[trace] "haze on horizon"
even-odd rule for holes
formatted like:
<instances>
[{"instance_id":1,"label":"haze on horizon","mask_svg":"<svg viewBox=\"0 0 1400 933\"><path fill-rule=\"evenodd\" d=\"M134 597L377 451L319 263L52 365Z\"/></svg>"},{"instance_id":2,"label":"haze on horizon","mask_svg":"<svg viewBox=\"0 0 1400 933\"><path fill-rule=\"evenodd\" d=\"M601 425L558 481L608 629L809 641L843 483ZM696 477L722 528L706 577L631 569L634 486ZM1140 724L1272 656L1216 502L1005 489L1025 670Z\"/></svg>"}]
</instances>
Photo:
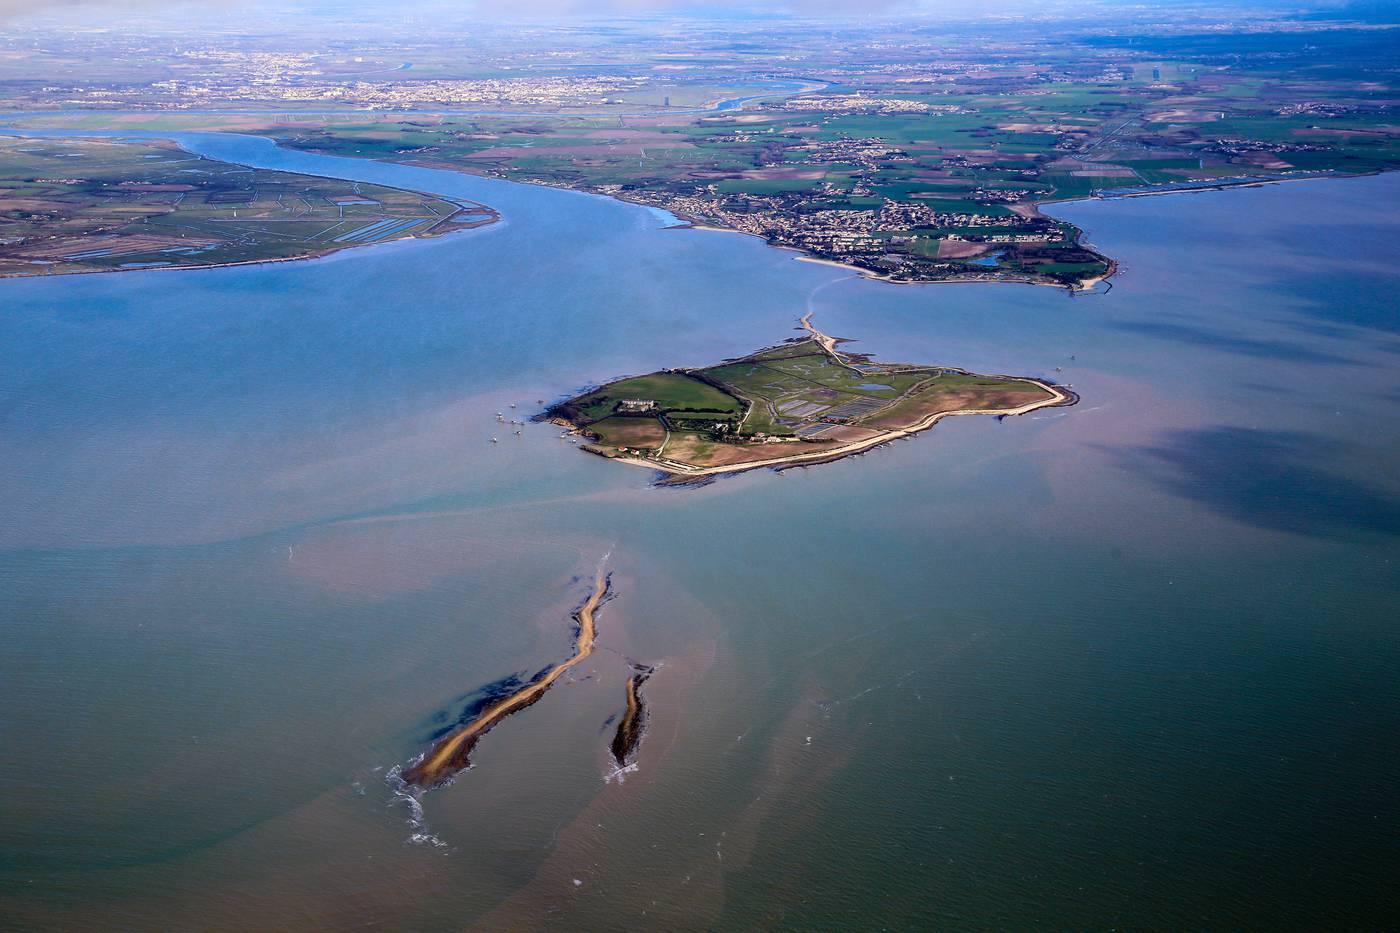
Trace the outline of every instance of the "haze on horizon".
<instances>
[{"instance_id":1,"label":"haze on horizon","mask_svg":"<svg viewBox=\"0 0 1400 933\"><path fill-rule=\"evenodd\" d=\"M1264 11L1291 14L1313 12L1388 16L1400 11L1400 0L1303 0L1297 3L1281 3L1276 0L1222 0L1210 4L1191 0L1157 0L1149 5L1135 0L1011 0L994 8L971 8L960 0L776 0L767 3L750 0L409 0L389 6L378 0L141 0L0 0L0 22L26 22L108 28L156 14L173 19L196 20L208 18L266 16L317 19L367 19L439 16L449 21L455 17L495 20L586 19L664 15L718 19L864 19L893 16L1002 21L1025 17L1084 18L1100 11L1154 10L1216 14L1229 10L1256 15Z\"/></svg>"}]
</instances>

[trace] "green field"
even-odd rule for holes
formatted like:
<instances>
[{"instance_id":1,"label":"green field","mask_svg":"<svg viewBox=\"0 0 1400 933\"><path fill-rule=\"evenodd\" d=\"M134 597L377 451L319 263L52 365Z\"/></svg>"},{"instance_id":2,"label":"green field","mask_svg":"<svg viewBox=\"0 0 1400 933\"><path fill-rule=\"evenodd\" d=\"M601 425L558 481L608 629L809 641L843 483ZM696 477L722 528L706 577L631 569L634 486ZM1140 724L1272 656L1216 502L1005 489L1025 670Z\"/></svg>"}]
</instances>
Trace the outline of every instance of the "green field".
<instances>
[{"instance_id":1,"label":"green field","mask_svg":"<svg viewBox=\"0 0 1400 933\"><path fill-rule=\"evenodd\" d=\"M661 372L617 381L571 401L569 405L590 423L600 420L614 413L623 399L651 400L661 412L694 412L718 414L723 417L737 416L743 412L743 403L738 399L693 377L682 374Z\"/></svg>"},{"instance_id":2,"label":"green field","mask_svg":"<svg viewBox=\"0 0 1400 933\"><path fill-rule=\"evenodd\" d=\"M295 258L410 236L434 235L491 221L496 215L488 209L380 186L249 168L197 157L161 140L33 139L0 136L0 275L25 275L137 268L192 266Z\"/></svg>"},{"instance_id":3,"label":"green field","mask_svg":"<svg viewBox=\"0 0 1400 933\"><path fill-rule=\"evenodd\" d=\"M85 113L75 108L26 118L38 125L227 130L272 135L284 145L346 156L398 161L594 191L662 208L903 282L976 278L1081 286L1103 277L1111 262L1079 245L1079 231L1036 214L1036 204L1095 196L1103 190L1241 175L1279 177L1298 171L1372 172L1400 167L1400 87L1387 34L1352 28L1307 28L1286 34L1246 29L1194 35L1126 24L1108 32L1061 23L1053 34L1016 29L1017 41L988 47L985 37L892 33L877 26L832 27L843 38L830 46L801 31L781 31L738 50L673 37L638 43L588 29L553 39L623 81L615 93L594 89L568 60L478 60L428 39L413 51L414 71L381 80L412 90L415 79L582 82L577 93L527 114L420 104L388 113L366 98L354 114L356 86L340 86L344 106L321 114L317 104L277 105L279 87L260 84L269 98L263 117L245 101L210 100L211 113ZM194 197L160 211L157 197L126 198L120 213L110 191L78 213L105 213L101 228L120 223L177 225L179 237L214 237L222 256L278 258L322 250L351 228L315 227L327 217L316 197L298 199L295 183L262 179L257 196L239 209ZM161 104L168 92L140 84L161 73L162 51L146 49L135 66L119 68L15 48L0 72L18 79L6 90L15 110L56 110L51 95L73 93L17 76L38 76L54 65L111 85L104 96ZM6 237L61 227L69 215L24 205L97 193L27 189L11 174ZM349 78L364 64L335 49L317 56L318 82ZM71 269L196 260L116 253L66 261ZM697 105L762 89L776 77L790 86L738 109L694 111ZM421 226L394 232L401 237L443 230L420 205ZM850 69L843 40L861 50L862 69ZM211 68L238 71L246 66L231 59ZM954 237L982 247L941 246ZM1060 249L1071 254L1048 262L1045 252ZM382 216L401 216L385 199ZM395 57L382 49L378 69Z\"/></svg>"},{"instance_id":4,"label":"green field","mask_svg":"<svg viewBox=\"0 0 1400 933\"><path fill-rule=\"evenodd\" d=\"M609 457L643 458L669 470L712 469L839 448L846 444L875 443L886 433L925 423L930 416L957 410L1011 410L1031 402L1054 401L1042 386L1018 378L981 376L947 368L876 364L865 357L828 351L813 337L772 347L724 364L682 372L662 372L620 380L554 406L545 414L574 426L592 438L588 450Z\"/></svg>"}]
</instances>

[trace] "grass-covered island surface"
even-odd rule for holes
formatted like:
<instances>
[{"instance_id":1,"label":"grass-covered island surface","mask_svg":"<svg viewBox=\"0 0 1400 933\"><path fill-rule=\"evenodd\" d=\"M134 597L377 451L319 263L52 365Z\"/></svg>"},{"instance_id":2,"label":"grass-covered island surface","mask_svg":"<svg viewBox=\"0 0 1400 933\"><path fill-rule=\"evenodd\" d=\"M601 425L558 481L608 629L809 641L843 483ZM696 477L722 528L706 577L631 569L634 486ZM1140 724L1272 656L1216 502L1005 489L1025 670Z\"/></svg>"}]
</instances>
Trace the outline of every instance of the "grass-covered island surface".
<instances>
[{"instance_id":1,"label":"grass-covered island surface","mask_svg":"<svg viewBox=\"0 0 1400 933\"><path fill-rule=\"evenodd\" d=\"M1064 387L1029 378L977 374L950 367L874 362L869 356L839 351L838 340L816 330L805 317L802 322L809 334L709 368L667 370L617 380L551 407L541 416L574 429L589 438L584 450L626 463L654 468L682 480L758 468L808 464L838 459L926 429L945 416L966 414L1019 415L1041 408L1074 404L1078 396Z\"/></svg>"},{"instance_id":2,"label":"grass-covered island surface","mask_svg":"<svg viewBox=\"0 0 1400 933\"><path fill-rule=\"evenodd\" d=\"M193 155L169 140L18 137L0 136L0 277L160 268L189 268L309 258L389 240L433 236L497 221L497 212L483 205L372 184L248 167Z\"/></svg>"}]
</instances>

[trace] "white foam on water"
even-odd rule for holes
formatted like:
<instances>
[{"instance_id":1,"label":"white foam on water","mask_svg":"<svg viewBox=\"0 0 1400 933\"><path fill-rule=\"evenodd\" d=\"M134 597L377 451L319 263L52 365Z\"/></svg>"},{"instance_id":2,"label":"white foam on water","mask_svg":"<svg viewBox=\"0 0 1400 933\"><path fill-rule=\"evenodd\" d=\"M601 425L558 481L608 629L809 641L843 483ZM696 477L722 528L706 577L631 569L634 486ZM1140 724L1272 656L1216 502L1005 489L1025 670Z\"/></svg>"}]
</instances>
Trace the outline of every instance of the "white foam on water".
<instances>
[{"instance_id":1,"label":"white foam on water","mask_svg":"<svg viewBox=\"0 0 1400 933\"><path fill-rule=\"evenodd\" d=\"M418 845L429 845L436 848L445 848L449 845L436 835L429 833L413 833L407 840L409 844Z\"/></svg>"},{"instance_id":2,"label":"white foam on water","mask_svg":"<svg viewBox=\"0 0 1400 933\"><path fill-rule=\"evenodd\" d=\"M448 843L430 831L426 821L425 814L421 801L421 791L403 780L401 766L395 765L385 773L385 782L393 792L390 801L391 805L403 803L408 811L407 823L412 831L406 841L410 845L429 845L436 848L446 848ZM421 756L409 763L410 767L422 760Z\"/></svg>"}]
</instances>

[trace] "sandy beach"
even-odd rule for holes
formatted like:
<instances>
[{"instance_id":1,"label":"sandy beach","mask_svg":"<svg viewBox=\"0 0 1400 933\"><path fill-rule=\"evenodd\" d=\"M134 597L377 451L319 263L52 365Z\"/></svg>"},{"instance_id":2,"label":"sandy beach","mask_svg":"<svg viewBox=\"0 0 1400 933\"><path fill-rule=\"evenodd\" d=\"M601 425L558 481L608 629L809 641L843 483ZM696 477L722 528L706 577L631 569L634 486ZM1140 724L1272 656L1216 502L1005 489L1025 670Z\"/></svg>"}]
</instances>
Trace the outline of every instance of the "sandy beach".
<instances>
[{"instance_id":1,"label":"sandy beach","mask_svg":"<svg viewBox=\"0 0 1400 933\"><path fill-rule=\"evenodd\" d=\"M661 459L655 460L632 457L613 457L614 461L661 471L676 477L699 478L763 468L777 468L831 462L927 430L946 417L965 415L1018 416L1043 408L1068 406L1078 402L1078 395L1062 387L1021 377L1005 377L1020 378L1045 390L1050 397L1012 409L962 409L935 413L908 427L882 432L876 436L836 447L803 454L709 467L697 467Z\"/></svg>"},{"instance_id":2,"label":"sandy beach","mask_svg":"<svg viewBox=\"0 0 1400 933\"><path fill-rule=\"evenodd\" d=\"M993 375L992 378L1013 379L1037 386L1046 392L1047 397L1010 409L958 409L933 413L908 426L879 432L875 436L854 441L835 447L783 456L705 467L696 466L664 458L610 457L615 461L662 471L671 477L683 479L708 477L757 469L817 464L837 460L927 430L946 417L961 415L1017 416L1043 408L1069 406L1078 402L1078 395L1067 388L1024 377ZM807 311L799 320L799 324L834 362L843 366L851 365L837 347L841 340L819 330L811 323L812 313Z\"/></svg>"}]
</instances>

